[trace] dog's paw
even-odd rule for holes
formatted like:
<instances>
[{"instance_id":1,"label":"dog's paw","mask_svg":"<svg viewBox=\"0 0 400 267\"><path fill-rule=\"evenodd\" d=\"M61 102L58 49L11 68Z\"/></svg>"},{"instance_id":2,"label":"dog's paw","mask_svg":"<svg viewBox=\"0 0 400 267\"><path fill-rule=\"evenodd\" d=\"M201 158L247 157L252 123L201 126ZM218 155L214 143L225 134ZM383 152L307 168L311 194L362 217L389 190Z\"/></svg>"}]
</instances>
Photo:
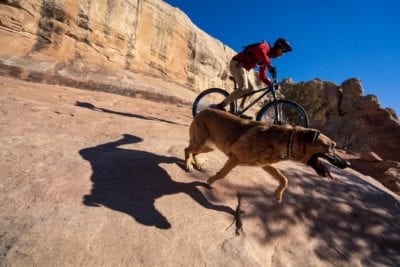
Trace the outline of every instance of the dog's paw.
<instances>
[{"instance_id":1,"label":"dog's paw","mask_svg":"<svg viewBox=\"0 0 400 267\"><path fill-rule=\"evenodd\" d=\"M185 168L187 172L192 172L193 171L193 167L192 164L187 164L186 163Z\"/></svg>"},{"instance_id":2,"label":"dog's paw","mask_svg":"<svg viewBox=\"0 0 400 267\"><path fill-rule=\"evenodd\" d=\"M206 170L204 166L205 160L200 158L194 157L194 161L192 162L194 166L195 169L201 172L205 172Z\"/></svg>"},{"instance_id":3,"label":"dog's paw","mask_svg":"<svg viewBox=\"0 0 400 267\"><path fill-rule=\"evenodd\" d=\"M206 183L206 188L211 189L213 189L213 185L211 184Z\"/></svg>"},{"instance_id":4,"label":"dog's paw","mask_svg":"<svg viewBox=\"0 0 400 267\"><path fill-rule=\"evenodd\" d=\"M207 185L209 189L213 189L213 185L214 183L210 181L210 179L207 180Z\"/></svg>"},{"instance_id":5,"label":"dog's paw","mask_svg":"<svg viewBox=\"0 0 400 267\"><path fill-rule=\"evenodd\" d=\"M201 172L205 172L206 170L204 166L202 165L195 165L196 170L197 170Z\"/></svg>"},{"instance_id":6,"label":"dog's paw","mask_svg":"<svg viewBox=\"0 0 400 267\"><path fill-rule=\"evenodd\" d=\"M275 191L275 197L277 201L279 204L282 203L282 194L278 193L280 192Z\"/></svg>"}]
</instances>

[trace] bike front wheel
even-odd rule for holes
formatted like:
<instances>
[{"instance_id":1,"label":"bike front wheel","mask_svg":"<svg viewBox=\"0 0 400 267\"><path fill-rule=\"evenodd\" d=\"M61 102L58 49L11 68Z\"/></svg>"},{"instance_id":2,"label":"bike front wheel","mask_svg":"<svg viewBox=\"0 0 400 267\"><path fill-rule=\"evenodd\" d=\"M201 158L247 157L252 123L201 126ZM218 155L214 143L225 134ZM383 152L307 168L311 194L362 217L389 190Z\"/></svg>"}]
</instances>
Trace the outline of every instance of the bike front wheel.
<instances>
[{"instance_id":1,"label":"bike front wheel","mask_svg":"<svg viewBox=\"0 0 400 267\"><path fill-rule=\"evenodd\" d=\"M278 125L289 124L293 126L301 126L307 128L309 127L309 120L307 115L304 109L298 104L289 100L284 99L269 103L262 108L257 115L256 120Z\"/></svg>"},{"instance_id":2,"label":"bike front wheel","mask_svg":"<svg viewBox=\"0 0 400 267\"><path fill-rule=\"evenodd\" d=\"M211 88L204 91L198 95L194 101L192 109L192 113L193 117L195 117L197 113L198 113L210 107L211 105L221 103L229 94L228 92L222 89L218 88ZM234 105L232 102L227 108L229 112L233 113L234 111Z\"/></svg>"}]
</instances>

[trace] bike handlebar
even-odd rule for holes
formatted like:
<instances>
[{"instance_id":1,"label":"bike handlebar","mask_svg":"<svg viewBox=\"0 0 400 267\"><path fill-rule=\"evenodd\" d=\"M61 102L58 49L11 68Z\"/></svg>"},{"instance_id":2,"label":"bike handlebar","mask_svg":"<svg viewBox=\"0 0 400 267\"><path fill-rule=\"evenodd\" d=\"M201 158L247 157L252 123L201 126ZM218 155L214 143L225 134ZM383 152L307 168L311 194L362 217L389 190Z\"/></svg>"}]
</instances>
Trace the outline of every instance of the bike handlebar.
<instances>
[{"instance_id":1,"label":"bike handlebar","mask_svg":"<svg viewBox=\"0 0 400 267\"><path fill-rule=\"evenodd\" d=\"M278 85L277 76L276 74L273 74L272 77L273 78L271 82L271 85L269 86L274 87Z\"/></svg>"},{"instance_id":2,"label":"bike handlebar","mask_svg":"<svg viewBox=\"0 0 400 267\"><path fill-rule=\"evenodd\" d=\"M271 85L276 84L277 84L277 72L276 67L275 67L271 65L270 65L268 69L273 79L271 83Z\"/></svg>"}]
</instances>

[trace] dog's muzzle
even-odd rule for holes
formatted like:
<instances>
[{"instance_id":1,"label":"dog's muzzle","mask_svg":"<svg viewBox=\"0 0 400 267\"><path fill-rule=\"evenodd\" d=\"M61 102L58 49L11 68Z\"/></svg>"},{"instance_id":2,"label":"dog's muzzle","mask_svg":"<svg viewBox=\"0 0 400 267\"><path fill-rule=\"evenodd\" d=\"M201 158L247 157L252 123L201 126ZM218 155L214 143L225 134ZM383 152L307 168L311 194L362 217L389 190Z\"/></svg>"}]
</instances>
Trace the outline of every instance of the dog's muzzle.
<instances>
[{"instance_id":1,"label":"dog's muzzle","mask_svg":"<svg viewBox=\"0 0 400 267\"><path fill-rule=\"evenodd\" d=\"M321 153L311 156L313 157L309 160L308 165L312 167L320 176L327 177L333 179L332 175L331 174L327 168L319 159L319 158L323 158L325 159L333 165L339 168L343 169L350 166L351 165L348 161L343 159L336 154L335 153L329 154L331 153Z\"/></svg>"}]
</instances>

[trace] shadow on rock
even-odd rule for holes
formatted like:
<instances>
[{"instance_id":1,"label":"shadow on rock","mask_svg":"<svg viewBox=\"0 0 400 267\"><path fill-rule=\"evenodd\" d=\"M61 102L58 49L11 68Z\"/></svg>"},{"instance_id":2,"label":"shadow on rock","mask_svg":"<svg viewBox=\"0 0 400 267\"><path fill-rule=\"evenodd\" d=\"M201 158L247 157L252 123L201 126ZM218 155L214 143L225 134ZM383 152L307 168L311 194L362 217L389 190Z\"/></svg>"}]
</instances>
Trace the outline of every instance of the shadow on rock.
<instances>
[{"instance_id":1,"label":"shadow on rock","mask_svg":"<svg viewBox=\"0 0 400 267\"><path fill-rule=\"evenodd\" d=\"M342 178L332 181L315 176L311 169L307 171L294 168L289 168L281 171L289 178L289 186L284 195L283 203L279 205L273 200L271 195L261 192L259 188L237 188L252 207L244 216L244 218L258 218L264 230L259 232L259 240L263 243L268 243L277 238L288 234L288 230L294 225L301 224L306 226L307 235L317 242L313 252L321 259L333 265L345 262L351 263L354 256L361 258L362 265L373 266L381 265L388 266L396 266L400 261L399 249L400 245L400 202L389 194L348 172L340 170L333 170L335 176ZM263 193L268 199L262 197Z\"/></svg>"},{"instance_id":2,"label":"shadow on rock","mask_svg":"<svg viewBox=\"0 0 400 267\"><path fill-rule=\"evenodd\" d=\"M145 120L149 120L158 121L171 124L186 126L190 126L188 125L179 123L167 120L149 116L149 117L144 116L136 114L115 111L103 108L97 107L90 103L86 102L82 102L76 101L75 106L86 108L95 111L108 113L116 115L124 116L128 117L141 119Z\"/></svg>"},{"instance_id":3,"label":"shadow on rock","mask_svg":"<svg viewBox=\"0 0 400 267\"><path fill-rule=\"evenodd\" d=\"M230 207L214 204L209 201L197 187L208 187L205 183L197 182L185 183L175 182L163 168L158 165L162 163L182 164L181 160L177 158L158 155L144 151L134 150L119 147L119 146L141 142L143 139L135 136L126 134L119 140L80 150L80 155L91 164L93 171L92 178L93 186L90 194L83 197L83 204L90 206L104 206L130 215L138 222L144 225L165 229L171 228L171 225L167 219L154 205L155 200L163 196L180 193L184 193L188 195L200 205L207 209L211 209L227 213L233 216L234 212Z\"/></svg>"}]
</instances>

